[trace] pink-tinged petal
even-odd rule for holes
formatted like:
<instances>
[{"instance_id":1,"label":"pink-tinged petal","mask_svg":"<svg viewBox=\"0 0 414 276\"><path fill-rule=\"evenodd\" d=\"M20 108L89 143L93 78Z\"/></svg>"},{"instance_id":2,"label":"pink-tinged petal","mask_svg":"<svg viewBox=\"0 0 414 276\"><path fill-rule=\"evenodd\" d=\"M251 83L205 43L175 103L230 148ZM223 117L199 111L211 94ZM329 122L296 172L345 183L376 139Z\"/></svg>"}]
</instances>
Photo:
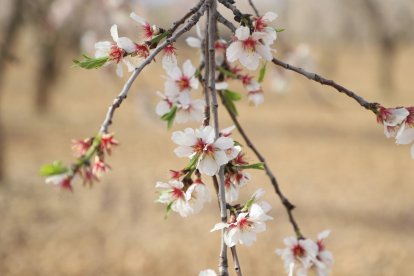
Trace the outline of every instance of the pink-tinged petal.
<instances>
[{"instance_id":1,"label":"pink-tinged petal","mask_svg":"<svg viewBox=\"0 0 414 276\"><path fill-rule=\"evenodd\" d=\"M231 148L226 150L225 152L227 157L229 161L235 159L241 151L241 147L239 146L233 146L235 147L231 147Z\"/></svg>"},{"instance_id":2,"label":"pink-tinged petal","mask_svg":"<svg viewBox=\"0 0 414 276\"><path fill-rule=\"evenodd\" d=\"M263 93L259 92L255 92L257 93L250 93L248 96L248 98L249 102L250 102L256 106L257 106L263 103L264 101L264 97Z\"/></svg>"},{"instance_id":3,"label":"pink-tinged petal","mask_svg":"<svg viewBox=\"0 0 414 276\"><path fill-rule=\"evenodd\" d=\"M256 50L262 58L268 61L271 61L273 57L271 51L271 49L267 46L264 45L260 43L259 42L256 46Z\"/></svg>"},{"instance_id":4,"label":"pink-tinged petal","mask_svg":"<svg viewBox=\"0 0 414 276\"><path fill-rule=\"evenodd\" d=\"M276 13L272 12L268 11L270 12L266 12L266 14L261 18L264 20L268 22L274 21L278 16Z\"/></svg>"},{"instance_id":5,"label":"pink-tinged petal","mask_svg":"<svg viewBox=\"0 0 414 276\"><path fill-rule=\"evenodd\" d=\"M146 21L141 17L136 14L137 13L132 12L130 15L131 18L135 21L141 25L146 25Z\"/></svg>"},{"instance_id":6,"label":"pink-tinged petal","mask_svg":"<svg viewBox=\"0 0 414 276\"><path fill-rule=\"evenodd\" d=\"M240 57L240 63L248 69L251 70L255 70L257 69L259 64L259 60L260 56L255 52L247 52L245 51Z\"/></svg>"},{"instance_id":7,"label":"pink-tinged petal","mask_svg":"<svg viewBox=\"0 0 414 276\"><path fill-rule=\"evenodd\" d=\"M119 37L118 36L118 32L117 25L115 24L113 25L112 26L110 30L110 32L114 42L118 42L117 41Z\"/></svg>"},{"instance_id":8,"label":"pink-tinged petal","mask_svg":"<svg viewBox=\"0 0 414 276\"><path fill-rule=\"evenodd\" d=\"M200 172L209 176L213 176L216 175L219 169L219 167L216 161L209 156L207 156L209 155L205 156L200 160L199 161L197 168Z\"/></svg>"},{"instance_id":9,"label":"pink-tinged petal","mask_svg":"<svg viewBox=\"0 0 414 276\"><path fill-rule=\"evenodd\" d=\"M229 62L233 62L239 59L243 54L243 47L241 42L240 41L236 41L232 43L229 46L226 51L227 59Z\"/></svg>"},{"instance_id":10,"label":"pink-tinged petal","mask_svg":"<svg viewBox=\"0 0 414 276\"><path fill-rule=\"evenodd\" d=\"M221 223L217 223L210 231L211 232L224 229L228 227L228 224L223 222L219 222Z\"/></svg>"},{"instance_id":11,"label":"pink-tinged petal","mask_svg":"<svg viewBox=\"0 0 414 276\"><path fill-rule=\"evenodd\" d=\"M396 143L399 144L408 144L413 142L414 140L414 128L408 128L410 129L406 129L398 135L396 137Z\"/></svg>"},{"instance_id":12,"label":"pink-tinged petal","mask_svg":"<svg viewBox=\"0 0 414 276\"><path fill-rule=\"evenodd\" d=\"M231 135L233 130L235 129L235 126L233 125L231 126L221 130L220 132L223 136L227 136L226 137Z\"/></svg>"},{"instance_id":13,"label":"pink-tinged petal","mask_svg":"<svg viewBox=\"0 0 414 276\"><path fill-rule=\"evenodd\" d=\"M175 180L171 181L169 183L172 187L180 189L182 189L184 186L183 182Z\"/></svg>"},{"instance_id":14,"label":"pink-tinged petal","mask_svg":"<svg viewBox=\"0 0 414 276\"><path fill-rule=\"evenodd\" d=\"M226 154L224 153L226 152L220 151L215 151L214 153L214 157L215 161L219 167L220 166L225 164L229 161Z\"/></svg>"},{"instance_id":15,"label":"pink-tinged petal","mask_svg":"<svg viewBox=\"0 0 414 276\"><path fill-rule=\"evenodd\" d=\"M235 34L238 40L244 41L245 40L250 36L250 29L248 27L244 26L240 26L240 27L236 29Z\"/></svg>"},{"instance_id":16,"label":"pink-tinged petal","mask_svg":"<svg viewBox=\"0 0 414 276\"><path fill-rule=\"evenodd\" d=\"M196 48L201 48L201 45L202 43L200 39L193 37L189 37L186 39L186 43L191 47Z\"/></svg>"},{"instance_id":17,"label":"pink-tinged petal","mask_svg":"<svg viewBox=\"0 0 414 276\"><path fill-rule=\"evenodd\" d=\"M192 64L190 60L186 60L183 65L183 74L186 76L191 77L195 74L196 70L196 69Z\"/></svg>"},{"instance_id":18,"label":"pink-tinged petal","mask_svg":"<svg viewBox=\"0 0 414 276\"><path fill-rule=\"evenodd\" d=\"M119 77L123 77L123 70L122 63L118 63L116 66L116 73Z\"/></svg>"}]
</instances>

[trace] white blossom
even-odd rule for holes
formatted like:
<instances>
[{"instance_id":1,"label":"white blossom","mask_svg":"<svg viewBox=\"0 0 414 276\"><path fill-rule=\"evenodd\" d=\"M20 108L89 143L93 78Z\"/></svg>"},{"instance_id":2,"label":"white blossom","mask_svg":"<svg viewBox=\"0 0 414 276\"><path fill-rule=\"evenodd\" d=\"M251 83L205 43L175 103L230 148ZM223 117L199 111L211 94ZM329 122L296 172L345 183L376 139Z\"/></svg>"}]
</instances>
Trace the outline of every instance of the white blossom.
<instances>
[{"instance_id":1,"label":"white blossom","mask_svg":"<svg viewBox=\"0 0 414 276\"><path fill-rule=\"evenodd\" d=\"M160 203L166 204L170 207L172 211L179 213L182 217L186 217L190 214L193 213L193 209L191 207L188 202L188 196L183 189L185 185L180 181L176 180L172 180L167 183L161 182L156 182L156 188L160 190L160 194L159 199L156 201Z\"/></svg>"},{"instance_id":2,"label":"white blossom","mask_svg":"<svg viewBox=\"0 0 414 276\"><path fill-rule=\"evenodd\" d=\"M186 60L183 65L182 70L177 66L169 68L165 68L168 76L168 78L165 84L165 90L174 90L174 86L180 92L189 92L193 89L197 89L199 84L198 80L195 75L196 69L192 64L190 60Z\"/></svg>"},{"instance_id":3,"label":"white blossom","mask_svg":"<svg viewBox=\"0 0 414 276\"><path fill-rule=\"evenodd\" d=\"M255 29L255 31L264 33L265 35L262 39L263 42L268 45L273 44L277 37L277 33L275 29L275 28L270 27L267 25L278 17L277 13L271 12L267 12L265 15L257 18L253 21L253 25Z\"/></svg>"}]
</instances>

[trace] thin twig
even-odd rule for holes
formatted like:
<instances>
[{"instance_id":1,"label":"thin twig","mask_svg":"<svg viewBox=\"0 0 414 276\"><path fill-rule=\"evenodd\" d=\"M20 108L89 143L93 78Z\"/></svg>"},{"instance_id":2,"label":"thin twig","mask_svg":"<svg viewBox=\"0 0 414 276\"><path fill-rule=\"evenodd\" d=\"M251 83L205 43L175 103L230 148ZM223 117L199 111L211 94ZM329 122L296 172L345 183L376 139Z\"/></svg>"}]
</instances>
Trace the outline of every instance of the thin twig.
<instances>
[{"instance_id":1,"label":"thin twig","mask_svg":"<svg viewBox=\"0 0 414 276\"><path fill-rule=\"evenodd\" d=\"M205 69L209 71L209 88L211 95L211 104L215 133L215 140L219 139L219 129L218 108L217 95L215 87L215 72L216 68L215 59L215 45L216 31L217 11L217 0L208 0L208 28L207 32L208 36L208 67ZM220 209L221 221L227 224L227 213L224 182L224 166L221 166L218 174L219 193ZM223 229L221 239L221 247L219 259L219 276L228 276L227 247L224 240L225 229Z\"/></svg>"},{"instance_id":2,"label":"thin twig","mask_svg":"<svg viewBox=\"0 0 414 276\"><path fill-rule=\"evenodd\" d=\"M123 101L127 96L131 86L137 77L146 66L151 63L158 54L169 44L174 42L183 34L187 32L198 22L200 18L203 14L205 10L205 6L202 6L195 15L194 14L187 24L178 31L155 49L143 62L140 66L136 68L127 81L124 85L123 88L119 94L108 109L105 119L102 124L100 129L100 133L107 133L110 125L111 125L113 116L116 109L121 105Z\"/></svg>"},{"instance_id":3,"label":"thin twig","mask_svg":"<svg viewBox=\"0 0 414 276\"><path fill-rule=\"evenodd\" d=\"M258 10L252 0L248 0L249 4L253 10L256 16L259 17L259 13Z\"/></svg>"},{"instance_id":4,"label":"thin twig","mask_svg":"<svg viewBox=\"0 0 414 276\"><path fill-rule=\"evenodd\" d=\"M237 275L238 276L242 276L242 274L240 264L237 253L236 246L232 246L234 247L231 247L231 251L233 259L234 267L235 271Z\"/></svg>"},{"instance_id":5,"label":"thin twig","mask_svg":"<svg viewBox=\"0 0 414 276\"><path fill-rule=\"evenodd\" d=\"M172 28L170 29L171 33L171 34L175 32L179 26L183 24L185 21L187 19L192 15L196 13L201 7L204 4L205 0L200 0L197 4L196 6L195 6L191 9L180 19L174 22Z\"/></svg>"},{"instance_id":6,"label":"thin twig","mask_svg":"<svg viewBox=\"0 0 414 276\"><path fill-rule=\"evenodd\" d=\"M219 13L217 15L217 21L221 23L229 29L234 33L236 31L236 27L229 21L223 16Z\"/></svg>"},{"instance_id":7,"label":"thin twig","mask_svg":"<svg viewBox=\"0 0 414 276\"><path fill-rule=\"evenodd\" d=\"M202 42L203 53L205 65L204 77L203 94L204 92L205 101L206 107L205 105L204 115L203 126L206 126L210 124L210 113L211 115L210 106L210 97L208 89L208 84L210 75L209 74L210 70L209 69L209 49L208 51L209 42L208 44L209 38L209 34L208 36L209 28L209 10L206 11L207 18L205 26L205 31L204 38Z\"/></svg>"},{"instance_id":8,"label":"thin twig","mask_svg":"<svg viewBox=\"0 0 414 276\"><path fill-rule=\"evenodd\" d=\"M363 107L368 110L370 110L376 113L379 106L379 104L374 102L369 102L354 92L348 89L332 80L327 79L315 73L309 72L303 69L286 63L273 57L272 62L276 65L283 67L284 69L292 71L304 76L309 79L319 83L325 85L335 88L338 92L343 93L350 97L359 103Z\"/></svg>"},{"instance_id":9,"label":"thin twig","mask_svg":"<svg viewBox=\"0 0 414 276\"><path fill-rule=\"evenodd\" d=\"M225 0L218 0L219 2L227 8L231 10L236 18L241 18L243 17L243 13L240 12L240 11L236 6L232 5L233 1Z\"/></svg>"},{"instance_id":10,"label":"thin twig","mask_svg":"<svg viewBox=\"0 0 414 276\"><path fill-rule=\"evenodd\" d=\"M248 147L252 150L259 160L263 163L265 171L268 176L273 187L276 193L280 199L286 210L289 218L290 223L291 223L296 234L298 238L304 238L297 223L294 217L292 212L295 207L284 195L281 190L278 181L269 167L265 159L252 142L248 136L239 122L236 116L228 106L227 106L222 93L219 90L219 94L221 98L222 102L229 114L236 127L243 138Z\"/></svg>"}]
</instances>

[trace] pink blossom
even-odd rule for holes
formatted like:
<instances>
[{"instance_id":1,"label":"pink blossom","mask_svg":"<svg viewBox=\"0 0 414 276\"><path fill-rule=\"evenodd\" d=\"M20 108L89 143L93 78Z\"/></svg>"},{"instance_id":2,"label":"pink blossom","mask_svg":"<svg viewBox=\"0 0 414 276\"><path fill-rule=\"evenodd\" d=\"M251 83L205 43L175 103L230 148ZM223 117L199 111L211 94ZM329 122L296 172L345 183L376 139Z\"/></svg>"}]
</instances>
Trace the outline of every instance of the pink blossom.
<instances>
[{"instance_id":1,"label":"pink blossom","mask_svg":"<svg viewBox=\"0 0 414 276\"><path fill-rule=\"evenodd\" d=\"M45 181L47 184L51 183L62 189L67 190L73 191L71 184L72 177L70 176L66 173L62 173L62 174L53 175L49 176L45 179Z\"/></svg>"}]
</instances>

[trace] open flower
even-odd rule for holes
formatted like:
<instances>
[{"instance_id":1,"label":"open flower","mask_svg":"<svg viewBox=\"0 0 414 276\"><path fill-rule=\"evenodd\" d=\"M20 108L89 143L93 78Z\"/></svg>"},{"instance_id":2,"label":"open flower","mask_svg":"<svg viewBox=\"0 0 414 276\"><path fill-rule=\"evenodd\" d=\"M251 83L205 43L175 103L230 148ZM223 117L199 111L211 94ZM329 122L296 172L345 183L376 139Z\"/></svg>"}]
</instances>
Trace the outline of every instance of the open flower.
<instances>
[{"instance_id":1,"label":"open flower","mask_svg":"<svg viewBox=\"0 0 414 276\"><path fill-rule=\"evenodd\" d=\"M259 60L263 58L268 61L272 60L272 54L269 45L261 43L261 40L268 36L262 32L253 32L250 36L250 29L245 26L241 26L236 30L235 35L236 40L228 47L226 52L228 61L233 62L237 60L249 70L256 70L259 64Z\"/></svg>"},{"instance_id":2,"label":"open flower","mask_svg":"<svg viewBox=\"0 0 414 276\"><path fill-rule=\"evenodd\" d=\"M66 173L61 173L63 174L59 174L48 176L45 180L45 181L48 185L50 183L57 186L58 187L63 189L72 191L71 180L73 179Z\"/></svg>"},{"instance_id":3,"label":"open flower","mask_svg":"<svg viewBox=\"0 0 414 276\"><path fill-rule=\"evenodd\" d=\"M156 188L160 190L160 198L156 201L165 204L167 204L168 208L175 212L179 213L182 217L186 217L192 212L192 208L190 206L187 201L188 197L184 189L184 184L180 181L176 180L172 180L167 183L161 182L156 182Z\"/></svg>"},{"instance_id":4,"label":"open flower","mask_svg":"<svg viewBox=\"0 0 414 276\"><path fill-rule=\"evenodd\" d=\"M253 21L254 30L257 32L260 32L265 34L262 39L262 40L265 44L270 45L275 41L277 37L277 33L275 29L267 25L278 17L279 16L275 13L271 12L267 12L265 15L257 18Z\"/></svg>"},{"instance_id":5,"label":"open flower","mask_svg":"<svg viewBox=\"0 0 414 276\"><path fill-rule=\"evenodd\" d=\"M168 70L173 68L177 66L176 48L172 45L174 44L168 44L163 50L163 55L164 53L162 60L162 65L165 70Z\"/></svg>"},{"instance_id":6,"label":"open flower","mask_svg":"<svg viewBox=\"0 0 414 276\"><path fill-rule=\"evenodd\" d=\"M384 124L384 133L387 138L395 137L405 129L405 122L407 118L410 114L409 110L405 108L385 108L381 106L379 109L377 117L377 122Z\"/></svg>"},{"instance_id":7,"label":"open flower","mask_svg":"<svg viewBox=\"0 0 414 276\"><path fill-rule=\"evenodd\" d=\"M407 128L409 129L405 129L400 133L396 136L396 143L399 144L410 144L414 142L414 128ZM414 160L414 143L411 148L411 155Z\"/></svg>"},{"instance_id":8,"label":"open flower","mask_svg":"<svg viewBox=\"0 0 414 276\"><path fill-rule=\"evenodd\" d=\"M226 229L224 236L224 241L229 248L238 244L243 244L247 246L251 246L256 239L256 234L262 232L266 230L266 226L265 222L273 218L265 214L271 209L268 209L269 204L264 205L266 209L265 211L262 206L256 203L253 203L247 212L243 212L238 214L237 218L233 218L230 223L217 223L211 231Z\"/></svg>"},{"instance_id":9,"label":"open flower","mask_svg":"<svg viewBox=\"0 0 414 276\"><path fill-rule=\"evenodd\" d=\"M189 121L193 121L200 122L203 120L204 114L205 101L201 99L192 100L189 94L190 93L181 93L178 98L177 105L178 109L176 114L175 121L178 123L185 123Z\"/></svg>"},{"instance_id":10,"label":"open flower","mask_svg":"<svg viewBox=\"0 0 414 276\"><path fill-rule=\"evenodd\" d=\"M142 27L145 39L150 39L155 35L159 34L160 29L155 25L151 26L146 20L136 14L137 13L132 12L130 15L131 18L138 23Z\"/></svg>"},{"instance_id":11,"label":"open flower","mask_svg":"<svg viewBox=\"0 0 414 276\"><path fill-rule=\"evenodd\" d=\"M333 256L331 252L326 249L325 240L329 235L330 234L330 230L326 230L318 234L317 241L316 243L318 247L318 253L316 257L319 262L317 263L316 264L315 268L318 276L325 276L329 275L331 267L332 267L333 263Z\"/></svg>"},{"instance_id":12,"label":"open flower","mask_svg":"<svg viewBox=\"0 0 414 276\"><path fill-rule=\"evenodd\" d=\"M318 262L316 258L318 254L318 246L315 242L310 239L298 239L294 237L289 237L284 239L284 242L287 248L281 249L277 249L275 252L283 258L286 272L290 273L289 272L292 266L291 264L294 264L294 268L297 276L303 276L307 275L308 269L316 262Z\"/></svg>"},{"instance_id":13,"label":"open flower","mask_svg":"<svg viewBox=\"0 0 414 276\"><path fill-rule=\"evenodd\" d=\"M199 84L198 80L195 75L196 69L192 64L190 60L186 60L183 65L182 70L177 66L170 68L164 68L167 72L168 78L165 84L165 90L168 91L173 90L177 88L179 92L189 92L193 89L197 89Z\"/></svg>"},{"instance_id":14,"label":"open flower","mask_svg":"<svg viewBox=\"0 0 414 276\"><path fill-rule=\"evenodd\" d=\"M104 57L108 57L109 62L113 62L117 65L116 72L119 77L123 77L123 71L122 64L120 64L121 61L127 65L130 72L134 69L134 66L124 59L125 54L133 53L136 49L136 45L133 41L126 37L119 37L118 32L117 25L115 24L111 27L110 31L114 42L106 41L102 41L95 43L95 50L96 48L95 57L97 58Z\"/></svg>"},{"instance_id":15,"label":"open flower","mask_svg":"<svg viewBox=\"0 0 414 276\"><path fill-rule=\"evenodd\" d=\"M199 212L202 208L205 202L210 202L211 198L210 193L206 185L199 178L194 181L194 183L190 185L186 192L186 197L188 204L191 209L191 212L195 214Z\"/></svg>"},{"instance_id":16,"label":"open flower","mask_svg":"<svg viewBox=\"0 0 414 276\"><path fill-rule=\"evenodd\" d=\"M230 161L226 152L228 150L234 148L234 141L228 137L220 137L215 141L215 131L211 126L207 126L195 130L188 128L183 131L177 131L172 134L172 140L180 146L173 151L180 157L197 158L196 168L202 173L211 176L216 175L220 167Z\"/></svg>"}]
</instances>

